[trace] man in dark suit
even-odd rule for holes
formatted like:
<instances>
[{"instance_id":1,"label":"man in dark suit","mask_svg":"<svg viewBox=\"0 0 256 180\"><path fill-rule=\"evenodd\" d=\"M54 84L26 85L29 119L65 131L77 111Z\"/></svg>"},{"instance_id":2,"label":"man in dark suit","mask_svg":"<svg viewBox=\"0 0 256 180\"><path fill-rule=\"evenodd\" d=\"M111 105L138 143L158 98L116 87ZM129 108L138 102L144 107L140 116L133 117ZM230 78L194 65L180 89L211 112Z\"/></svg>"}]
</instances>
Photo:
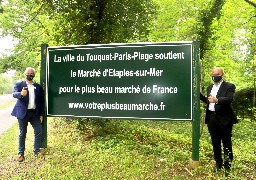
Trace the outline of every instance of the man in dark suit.
<instances>
[{"instance_id":1,"label":"man in dark suit","mask_svg":"<svg viewBox=\"0 0 256 180\"><path fill-rule=\"evenodd\" d=\"M11 114L16 117L17 117L18 121L20 134L19 133L18 156L18 161L20 162L24 161L25 142L27 130L28 123L29 121L34 130L34 155L38 155L40 150L42 135L42 126L41 124L43 120L44 102L43 90L41 86L33 81L35 74L35 69L30 67L25 69L25 74L26 78L25 81L20 81L15 84L14 89L13 97L18 99Z\"/></svg>"},{"instance_id":2,"label":"man in dark suit","mask_svg":"<svg viewBox=\"0 0 256 180\"><path fill-rule=\"evenodd\" d=\"M220 171L224 164L225 171L227 175L230 171L231 163L233 159L232 142L231 143L232 134L232 130L233 124L237 123L237 119L232 107L231 102L233 101L235 93L235 85L231 83L227 82L223 80L224 74L223 69L219 68L213 68L211 76L214 83L207 87L207 97L206 97L200 93L200 99L207 104L206 111L205 124L208 124L208 129L211 136L213 149L214 153L214 158L216 162L216 166L215 171ZM224 155L224 162L223 162L221 146L221 141L223 145Z\"/></svg>"}]
</instances>

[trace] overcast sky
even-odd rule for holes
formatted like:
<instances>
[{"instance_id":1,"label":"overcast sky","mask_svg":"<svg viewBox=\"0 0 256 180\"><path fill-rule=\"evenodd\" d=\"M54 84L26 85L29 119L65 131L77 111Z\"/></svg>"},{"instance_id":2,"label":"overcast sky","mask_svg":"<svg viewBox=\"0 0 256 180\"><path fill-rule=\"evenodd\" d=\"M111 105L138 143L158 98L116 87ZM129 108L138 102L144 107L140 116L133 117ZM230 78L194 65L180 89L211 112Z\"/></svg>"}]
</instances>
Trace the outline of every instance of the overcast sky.
<instances>
[{"instance_id":1,"label":"overcast sky","mask_svg":"<svg viewBox=\"0 0 256 180\"><path fill-rule=\"evenodd\" d=\"M16 42L15 42L11 36L6 36L1 38L0 36L0 57L1 57L3 53L7 52L8 50L12 50ZM0 35L1 33L1 28L0 30Z\"/></svg>"},{"instance_id":2,"label":"overcast sky","mask_svg":"<svg viewBox=\"0 0 256 180\"><path fill-rule=\"evenodd\" d=\"M0 45L1 43L0 50L0 56L2 56L2 54L9 50L13 49L15 43L12 38L11 36L5 36L7 37L0 38Z\"/></svg>"},{"instance_id":3,"label":"overcast sky","mask_svg":"<svg viewBox=\"0 0 256 180\"><path fill-rule=\"evenodd\" d=\"M1 38L0 36L0 57L2 57L2 54L10 52L14 47L15 43L16 43L11 36L5 36L7 37L3 37ZM6 73L8 75L13 75L14 71L8 71L10 72ZM0 30L0 35L1 33L1 28Z\"/></svg>"}]
</instances>

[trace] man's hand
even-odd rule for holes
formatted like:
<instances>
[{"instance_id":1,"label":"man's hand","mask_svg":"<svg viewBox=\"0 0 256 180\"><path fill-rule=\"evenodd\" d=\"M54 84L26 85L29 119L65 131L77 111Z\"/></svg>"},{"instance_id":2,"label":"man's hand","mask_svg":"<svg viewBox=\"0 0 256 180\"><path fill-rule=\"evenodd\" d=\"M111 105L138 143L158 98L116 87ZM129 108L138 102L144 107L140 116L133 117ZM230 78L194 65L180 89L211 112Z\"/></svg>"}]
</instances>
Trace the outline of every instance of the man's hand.
<instances>
[{"instance_id":1,"label":"man's hand","mask_svg":"<svg viewBox=\"0 0 256 180\"><path fill-rule=\"evenodd\" d=\"M211 103L218 103L218 99L210 94L208 98L208 101Z\"/></svg>"},{"instance_id":2,"label":"man's hand","mask_svg":"<svg viewBox=\"0 0 256 180\"><path fill-rule=\"evenodd\" d=\"M23 96L23 97L27 95L27 91L24 86L21 92L21 96Z\"/></svg>"},{"instance_id":3,"label":"man's hand","mask_svg":"<svg viewBox=\"0 0 256 180\"><path fill-rule=\"evenodd\" d=\"M43 116L40 116L40 121L42 124L43 120Z\"/></svg>"}]
</instances>

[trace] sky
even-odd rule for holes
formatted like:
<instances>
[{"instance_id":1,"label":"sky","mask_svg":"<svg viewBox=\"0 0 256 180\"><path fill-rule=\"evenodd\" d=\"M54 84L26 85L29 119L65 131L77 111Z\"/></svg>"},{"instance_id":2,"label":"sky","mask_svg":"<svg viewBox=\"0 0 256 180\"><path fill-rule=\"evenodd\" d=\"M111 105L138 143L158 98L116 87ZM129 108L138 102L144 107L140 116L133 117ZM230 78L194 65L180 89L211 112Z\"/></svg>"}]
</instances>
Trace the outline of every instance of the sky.
<instances>
[{"instance_id":1,"label":"sky","mask_svg":"<svg viewBox=\"0 0 256 180\"><path fill-rule=\"evenodd\" d=\"M6 54L10 53L16 43L12 37L10 36L6 36L4 37L0 37L0 59L4 53L8 53ZM15 71L14 70L12 70L10 71L6 72L8 73L4 73L4 75L11 75L11 76L13 75ZM1 34L1 30L0 28L0 32Z\"/></svg>"},{"instance_id":2,"label":"sky","mask_svg":"<svg viewBox=\"0 0 256 180\"><path fill-rule=\"evenodd\" d=\"M15 42L11 36L8 36L0 38L0 57L2 57L2 54L8 52L8 50L14 49L13 48L15 44Z\"/></svg>"}]
</instances>

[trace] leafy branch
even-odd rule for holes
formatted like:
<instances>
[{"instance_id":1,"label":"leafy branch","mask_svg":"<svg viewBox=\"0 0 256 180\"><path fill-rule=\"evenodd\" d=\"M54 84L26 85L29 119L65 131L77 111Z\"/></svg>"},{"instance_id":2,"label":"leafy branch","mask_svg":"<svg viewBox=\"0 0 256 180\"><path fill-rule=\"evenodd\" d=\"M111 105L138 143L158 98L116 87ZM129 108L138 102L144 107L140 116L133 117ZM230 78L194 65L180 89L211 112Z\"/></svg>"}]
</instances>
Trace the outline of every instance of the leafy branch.
<instances>
[{"instance_id":1,"label":"leafy branch","mask_svg":"<svg viewBox=\"0 0 256 180\"><path fill-rule=\"evenodd\" d=\"M255 7L256 9L256 3L253 2L249 0L246 0L244 1Z\"/></svg>"}]
</instances>

